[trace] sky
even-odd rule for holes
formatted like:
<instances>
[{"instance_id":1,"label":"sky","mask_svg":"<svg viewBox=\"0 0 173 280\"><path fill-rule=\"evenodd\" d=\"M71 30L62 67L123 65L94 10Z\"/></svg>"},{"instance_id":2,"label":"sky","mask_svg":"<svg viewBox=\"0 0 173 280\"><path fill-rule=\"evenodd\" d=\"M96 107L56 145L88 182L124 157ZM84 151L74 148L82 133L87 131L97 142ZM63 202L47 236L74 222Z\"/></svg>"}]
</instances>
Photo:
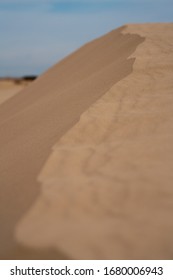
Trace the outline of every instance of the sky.
<instances>
[{"instance_id":1,"label":"sky","mask_svg":"<svg viewBox=\"0 0 173 280\"><path fill-rule=\"evenodd\" d=\"M110 31L118 27L127 23L165 22L169 22L173 21L173 0L0 0L0 76L10 76L39 75L45 71L64 57L85 43Z\"/></svg>"}]
</instances>

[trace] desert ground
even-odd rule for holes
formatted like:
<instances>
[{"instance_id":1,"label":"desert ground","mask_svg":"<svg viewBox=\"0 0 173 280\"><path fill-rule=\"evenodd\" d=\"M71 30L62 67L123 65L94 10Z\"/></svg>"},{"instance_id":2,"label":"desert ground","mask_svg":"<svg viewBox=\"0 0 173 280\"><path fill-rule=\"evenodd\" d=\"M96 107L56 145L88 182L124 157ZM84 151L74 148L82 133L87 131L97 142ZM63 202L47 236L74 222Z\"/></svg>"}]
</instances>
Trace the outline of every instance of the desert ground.
<instances>
[{"instance_id":1,"label":"desert ground","mask_svg":"<svg viewBox=\"0 0 173 280\"><path fill-rule=\"evenodd\" d=\"M23 79L15 78L0 78L0 104L1 104L6 101L13 96L30 84L31 81L27 81Z\"/></svg>"},{"instance_id":2,"label":"desert ground","mask_svg":"<svg viewBox=\"0 0 173 280\"><path fill-rule=\"evenodd\" d=\"M0 248L0 259L173 259L173 171L173 23L158 23L156 24L129 24L115 30L85 45L55 65L24 89L9 92L5 97L0 93Z\"/></svg>"}]
</instances>

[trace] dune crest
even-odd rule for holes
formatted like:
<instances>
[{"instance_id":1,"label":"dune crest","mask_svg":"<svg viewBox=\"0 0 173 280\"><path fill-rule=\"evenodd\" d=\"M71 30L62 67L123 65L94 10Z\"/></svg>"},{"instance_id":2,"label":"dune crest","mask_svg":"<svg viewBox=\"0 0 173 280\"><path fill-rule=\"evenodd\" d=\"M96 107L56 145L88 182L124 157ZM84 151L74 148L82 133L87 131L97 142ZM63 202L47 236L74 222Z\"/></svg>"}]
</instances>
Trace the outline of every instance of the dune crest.
<instances>
[{"instance_id":1,"label":"dune crest","mask_svg":"<svg viewBox=\"0 0 173 280\"><path fill-rule=\"evenodd\" d=\"M172 93L173 83L172 75L173 65L173 40L172 36L173 24L141 24L137 25L127 25L122 34L137 34L145 38L144 42L138 46L136 50L129 58L135 58L132 73L117 83L87 110L82 114L79 121L53 146L53 151L40 174L41 192L37 200L27 213L22 218L16 227L15 236L18 243L31 248L58 248L72 258L85 259L172 259L173 255L172 239L173 231L172 215L173 211L173 175L172 171L173 165L173 97Z\"/></svg>"}]
</instances>

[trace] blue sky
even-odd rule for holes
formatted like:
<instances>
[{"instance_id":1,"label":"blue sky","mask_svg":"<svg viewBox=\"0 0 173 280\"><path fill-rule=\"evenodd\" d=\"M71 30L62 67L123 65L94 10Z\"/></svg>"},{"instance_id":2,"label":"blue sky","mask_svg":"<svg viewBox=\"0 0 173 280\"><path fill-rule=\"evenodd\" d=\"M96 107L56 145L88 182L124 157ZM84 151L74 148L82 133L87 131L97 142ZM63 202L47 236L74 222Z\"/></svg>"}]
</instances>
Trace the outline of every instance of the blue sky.
<instances>
[{"instance_id":1,"label":"blue sky","mask_svg":"<svg viewBox=\"0 0 173 280\"><path fill-rule=\"evenodd\" d=\"M173 21L173 0L0 0L0 76L18 76L34 74L40 74L68 54L85 43L108 32L113 29L126 23L145 22L169 22Z\"/></svg>"}]
</instances>

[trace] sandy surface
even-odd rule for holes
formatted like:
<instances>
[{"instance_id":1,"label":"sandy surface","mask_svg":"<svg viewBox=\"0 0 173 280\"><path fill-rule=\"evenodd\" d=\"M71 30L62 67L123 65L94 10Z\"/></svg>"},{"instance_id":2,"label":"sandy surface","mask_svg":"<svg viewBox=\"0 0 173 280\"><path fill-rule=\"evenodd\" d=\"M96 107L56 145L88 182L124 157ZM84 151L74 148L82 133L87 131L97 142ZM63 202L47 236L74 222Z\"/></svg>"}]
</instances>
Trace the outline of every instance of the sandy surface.
<instances>
[{"instance_id":1,"label":"sandy surface","mask_svg":"<svg viewBox=\"0 0 173 280\"><path fill-rule=\"evenodd\" d=\"M26 89L4 103L0 107L0 174L1 198L0 205L0 243L0 258L33 258L33 254L30 247L22 249L18 247L21 242L14 236L16 225L25 213L31 206L39 194L39 184L37 180L38 175L51 152L52 147L62 135L78 121L82 113L87 109L117 82L126 76L131 73L135 58L127 59L134 52L136 48L144 39L138 35L121 34L123 27L110 33L86 45L62 61L36 80ZM43 254L45 258L68 258L59 248L56 254L48 252ZM21 253L25 251L24 255Z\"/></svg>"},{"instance_id":2,"label":"sandy surface","mask_svg":"<svg viewBox=\"0 0 173 280\"><path fill-rule=\"evenodd\" d=\"M15 79L0 79L0 104L4 103L6 101L10 98L17 94L20 91L26 87L29 83L27 82L16 83Z\"/></svg>"},{"instance_id":3,"label":"sandy surface","mask_svg":"<svg viewBox=\"0 0 173 280\"><path fill-rule=\"evenodd\" d=\"M0 205L2 215L3 229L1 236L3 243L1 257L10 256L17 257L18 243L26 252L22 258L27 258L27 251L43 253L43 257L85 259L173 259L172 239L173 231L173 189L172 185L173 151L173 98L172 94L173 84L172 72L173 68L173 24L145 24L143 25L129 25L87 45L51 69L29 88L23 92L26 96L19 94L0 108L1 130L5 132L0 142L1 152L5 165L0 165L4 203ZM40 191L36 182L36 177L40 184ZM10 109L11 114L6 116ZM6 207L9 202L10 208Z\"/></svg>"}]
</instances>

